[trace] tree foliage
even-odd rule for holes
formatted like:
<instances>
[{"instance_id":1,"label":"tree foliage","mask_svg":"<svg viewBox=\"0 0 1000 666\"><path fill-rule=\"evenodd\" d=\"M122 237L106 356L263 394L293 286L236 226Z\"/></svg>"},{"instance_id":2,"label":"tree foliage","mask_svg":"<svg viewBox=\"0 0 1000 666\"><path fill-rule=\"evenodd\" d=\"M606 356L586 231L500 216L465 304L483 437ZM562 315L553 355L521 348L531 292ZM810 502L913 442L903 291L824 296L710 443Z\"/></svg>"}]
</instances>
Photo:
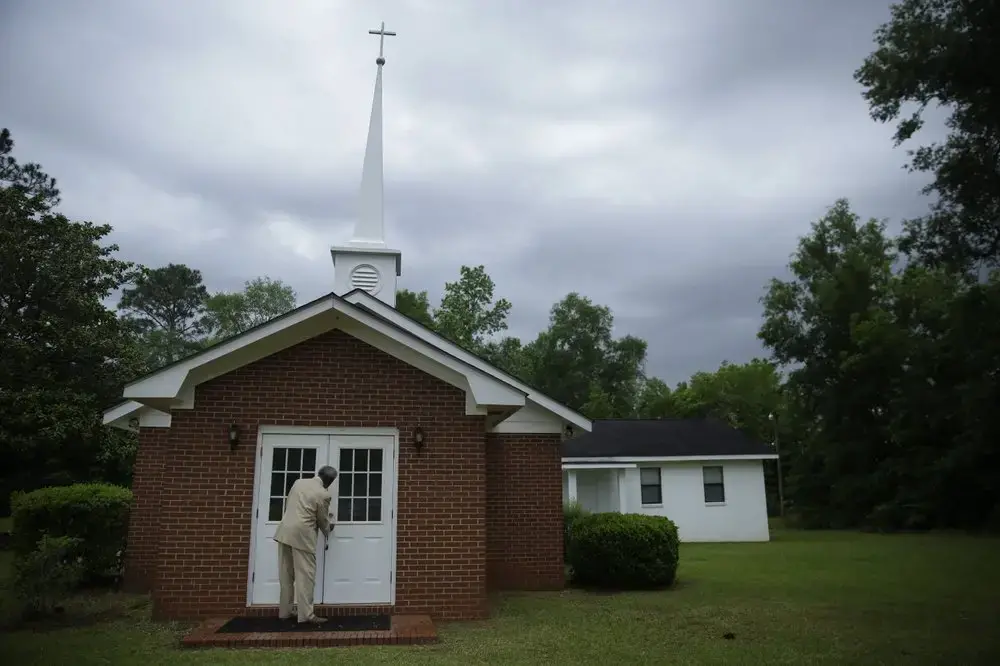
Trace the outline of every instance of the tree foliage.
<instances>
[{"instance_id":1,"label":"tree foliage","mask_svg":"<svg viewBox=\"0 0 1000 666\"><path fill-rule=\"evenodd\" d=\"M875 32L876 48L854 75L864 87L873 118L881 122L897 121L895 139L898 145L914 138L924 122L923 113L931 105L941 105L949 112L946 141L922 146L912 152L911 168L934 176L926 191L938 197L928 215L908 222L902 249L927 261L968 270L980 266L1000 267L1000 71L994 63L1000 62L1000 4L992 0L905 0L892 6L891 19Z\"/></svg>"},{"instance_id":2,"label":"tree foliage","mask_svg":"<svg viewBox=\"0 0 1000 666\"><path fill-rule=\"evenodd\" d=\"M396 310L422 324L430 328L434 328L434 320L427 291L415 292L405 289L397 290L396 297Z\"/></svg>"},{"instance_id":3,"label":"tree foliage","mask_svg":"<svg viewBox=\"0 0 1000 666\"><path fill-rule=\"evenodd\" d=\"M105 435L99 413L119 396L123 383L137 372L139 360L131 333L102 302L135 275L133 265L116 257L116 245L103 244L111 226L70 220L56 210L60 195L54 179L43 172L39 164L20 164L12 154L14 144L9 131L3 130L0 139L0 306L0 458L4 460L0 505L6 506L10 488L27 489L45 484L88 480L102 473Z\"/></svg>"},{"instance_id":4,"label":"tree foliage","mask_svg":"<svg viewBox=\"0 0 1000 666\"><path fill-rule=\"evenodd\" d=\"M132 285L123 289L118 308L124 318L141 337L143 346L147 353L147 365L151 370L180 359L199 349L211 325L205 309L208 293L199 270L180 264L172 264L154 269L144 268Z\"/></svg>"},{"instance_id":5,"label":"tree foliage","mask_svg":"<svg viewBox=\"0 0 1000 666\"><path fill-rule=\"evenodd\" d=\"M507 318L512 304L504 298L494 301L495 284L483 265L475 267L461 266L459 281L446 283L440 305L434 312L435 329L444 336L467 349L477 351L482 350L489 339L507 328Z\"/></svg>"},{"instance_id":6,"label":"tree foliage","mask_svg":"<svg viewBox=\"0 0 1000 666\"><path fill-rule=\"evenodd\" d=\"M265 276L245 282L244 290L235 292L218 292L206 298L204 304L206 315L204 323L206 331L210 331L209 342L216 342L237 335L290 311L296 307L296 294L293 288L279 280L275 280Z\"/></svg>"},{"instance_id":7,"label":"tree foliage","mask_svg":"<svg viewBox=\"0 0 1000 666\"><path fill-rule=\"evenodd\" d=\"M793 506L807 525L834 527L869 525L881 528L982 527L1000 518L1000 460L992 443L1000 431L988 405L999 403L997 370L1000 366L1000 324L997 317L981 318L982 312L1000 313L997 277L982 285L942 268L913 263L899 269L901 259L883 224L873 220L863 223L842 200L803 237L790 265L792 281L773 280L764 301L765 319L759 335L778 361L789 367L787 420L793 431L788 492Z\"/></svg>"},{"instance_id":8,"label":"tree foliage","mask_svg":"<svg viewBox=\"0 0 1000 666\"><path fill-rule=\"evenodd\" d=\"M548 326L524 351L524 365L527 382L549 396L594 418L624 417L633 415L642 388L647 343L633 336L613 337L614 318L609 307L594 304L591 300L576 293L571 293L552 307Z\"/></svg>"}]
</instances>

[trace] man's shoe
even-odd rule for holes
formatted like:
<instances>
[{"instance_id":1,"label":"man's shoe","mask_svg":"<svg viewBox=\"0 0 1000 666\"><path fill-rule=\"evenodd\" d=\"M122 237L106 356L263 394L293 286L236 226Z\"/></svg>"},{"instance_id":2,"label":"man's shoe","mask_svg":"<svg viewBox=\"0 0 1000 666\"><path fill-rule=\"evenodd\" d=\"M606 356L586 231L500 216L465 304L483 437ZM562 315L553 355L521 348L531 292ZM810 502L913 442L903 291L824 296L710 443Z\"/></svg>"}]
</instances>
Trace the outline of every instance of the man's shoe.
<instances>
[{"instance_id":1,"label":"man's shoe","mask_svg":"<svg viewBox=\"0 0 1000 666\"><path fill-rule=\"evenodd\" d=\"M327 618L318 617L314 615L310 618L304 621L299 622L300 625L307 624L319 625L327 622Z\"/></svg>"}]
</instances>

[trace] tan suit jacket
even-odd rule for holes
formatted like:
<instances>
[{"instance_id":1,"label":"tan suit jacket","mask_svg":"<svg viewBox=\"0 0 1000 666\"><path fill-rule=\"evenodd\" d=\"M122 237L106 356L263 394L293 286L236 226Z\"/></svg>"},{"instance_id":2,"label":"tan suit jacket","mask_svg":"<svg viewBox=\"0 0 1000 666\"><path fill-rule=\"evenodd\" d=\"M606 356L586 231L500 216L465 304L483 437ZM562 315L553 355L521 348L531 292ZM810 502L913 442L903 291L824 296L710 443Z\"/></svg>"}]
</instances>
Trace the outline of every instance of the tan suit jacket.
<instances>
[{"instance_id":1,"label":"tan suit jacket","mask_svg":"<svg viewBox=\"0 0 1000 666\"><path fill-rule=\"evenodd\" d=\"M315 552L317 543L317 530L323 533L325 538L329 538L331 524L329 515L331 499L328 489L324 488L321 479L318 476L296 480L290 489L286 502L284 513L273 538L278 542L299 550Z\"/></svg>"}]
</instances>

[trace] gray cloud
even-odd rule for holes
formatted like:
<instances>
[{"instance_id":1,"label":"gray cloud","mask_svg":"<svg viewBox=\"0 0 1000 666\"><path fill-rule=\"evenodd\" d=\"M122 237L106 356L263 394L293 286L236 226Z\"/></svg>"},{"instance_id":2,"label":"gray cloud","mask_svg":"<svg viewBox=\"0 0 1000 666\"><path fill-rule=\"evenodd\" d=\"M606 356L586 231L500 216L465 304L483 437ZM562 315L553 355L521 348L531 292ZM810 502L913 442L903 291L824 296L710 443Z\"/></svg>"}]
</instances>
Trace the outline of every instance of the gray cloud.
<instances>
[{"instance_id":1,"label":"gray cloud","mask_svg":"<svg viewBox=\"0 0 1000 666\"><path fill-rule=\"evenodd\" d=\"M303 302L330 290L333 276L327 248L349 237L373 87L375 42L365 31L384 19L400 36L386 40L386 199L388 240L404 252L402 285L438 296L462 264L486 264L500 294L514 302L510 332L528 339L544 326L552 303L574 290L614 309L618 332L638 335L650 341L649 371L675 383L693 372L758 355L759 298L770 276L781 275L797 240L837 197L849 197L861 215L898 219L922 212L921 178L901 169L906 153L891 146L891 128L872 123L852 73L872 47L872 31L888 17L888 0L823 3L634 0L630 3L426 0L368 3L344 1L168 3L46 1L5 5L0 33L0 124L12 128L21 158L39 162L61 182L67 215L112 223L124 256L151 266L181 261L202 270L210 289L232 289L260 274L292 283Z\"/></svg>"}]
</instances>

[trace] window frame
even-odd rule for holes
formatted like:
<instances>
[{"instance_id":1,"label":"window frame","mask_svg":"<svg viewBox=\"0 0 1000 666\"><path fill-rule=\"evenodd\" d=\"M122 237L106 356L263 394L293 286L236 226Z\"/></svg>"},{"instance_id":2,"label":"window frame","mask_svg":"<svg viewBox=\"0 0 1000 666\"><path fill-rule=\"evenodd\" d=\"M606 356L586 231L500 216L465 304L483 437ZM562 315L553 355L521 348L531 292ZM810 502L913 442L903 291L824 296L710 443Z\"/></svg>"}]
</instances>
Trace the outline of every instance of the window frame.
<instances>
[{"instance_id":1,"label":"window frame","mask_svg":"<svg viewBox=\"0 0 1000 666\"><path fill-rule=\"evenodd\" d=\"M704 500L706 505L726 505L725 480L724 465L702 465L703 487L703 492ZM710 483L706 478L706 472L710 469L719 469L719 481ZM721 499L709 499L709 487L713 488L718 487Z\"/></svg>"},{"instance_id":2,"label":"window frame","mask_svg":"<svg viewBox=\"0 0 1000 666\"><path fill-rule=\"evenodd\" d=\"M272 450L272 459L270 469L270 477L268 489L267 522L276 523L281 521L287 508L287 501L291 486L295 481L305 478L310 478L315 475L316 463L319 451L317 447L311 446L274 446ZM273 493L275 475L282 478L282 492L277 495ZM298 463L290 468L290 457L293 450L297 452ZM276 518L272 511L276 500L280 500L280 513ZM307 451L313 452L311 465L306 465ZM279 451L283 452L280 466L276 464Z\"/></svg>"},{"instance_id":3,"label":"window frame","mask_svg":"<svg viewBox=\"0 0 1000 666\"><path fill-rule=\"evenodd\" d=\"M351 446L343 446L338 449L338 476L333 500L335 520L338 524L353 525L375 525L387 522L386 511L392 509L385 504L386 497L383 492L383 475L385 474L386 452L381 447ZM358 520L354 518L356 501L364 501L366 519ZM358 470L356 454L360 451L365 451L365 465L363 470ZM377 501L379 519L372 520L372 501ZM365 493L360 495L357 491L359 477L364 477ZM378 451L378 469L372 469L373 454ZM344 462L344 453L349 451L351 461L348 469ZM350 492L345 494L344 481L350 478ZM372 494L373 480L378 480L377 494ZM343 503L346 499L348 508L346 514L350 517L344 518Z\"/></svg>"},{"instance_id":4,"label":"window frame","mask_svg":"<svg viewBox=\"0 0 1000 666\"><path fill-rule=\"evenodd\" d=\"M663 505L662 476L662 468L659 466L645 466L639 468L639 478L640 500L641 506L646 507L655 507ZM656 472L656 483L643 483L643 472L646 470L651 470ZM643 490L650 487L655 488L657 499L651 502L646 503Z\"/></svg>"}]
</instances>

